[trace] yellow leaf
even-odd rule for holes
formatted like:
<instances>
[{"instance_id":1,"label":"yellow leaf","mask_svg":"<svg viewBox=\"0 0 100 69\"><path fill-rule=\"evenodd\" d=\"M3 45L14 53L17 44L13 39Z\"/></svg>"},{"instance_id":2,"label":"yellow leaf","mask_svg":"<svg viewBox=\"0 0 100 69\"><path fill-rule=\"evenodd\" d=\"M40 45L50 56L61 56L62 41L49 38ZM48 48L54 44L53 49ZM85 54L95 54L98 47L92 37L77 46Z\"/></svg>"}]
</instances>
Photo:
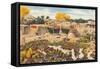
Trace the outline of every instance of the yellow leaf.
<instances>
[{"instance_id":1,"label":"yellow leaf","mask_svg":"<svg viewBox=\"0 0 100 69\"><path fill-rule=\"evenodd\" d=\"M26 58L30 58L32 55L32 49L30 47L26 53Z\"/></svg>"},{"instance_id":2,"label":"yellow leaf","mask_svg":"<svg viewBox=\"0 0 100 69\"><path fill-rule=\"evenodd\" d=\"M29 48L30 53L32 54L32 48Z\"/></svg>"},{"instance_id":3,"label":"yellow leaf","mask_svg":"<svg viewBox=\"0 0 100 69\"><path fill-rule=\"evenodd\" d=\"M57 12L55 17L56 19L56 20L61 21L65 20L63 21L70 19L70 16L68 14L60 12Z\"/></svg>"},{"instance_id":4,"label":"yellow leaf","mask_svg":"<svg viewBox=\"0 0 100 69\"><path fill-rule=\"evenodd\" d=\"M20 6L20 16L22 17L27 15L28 13L29 15L29 11L30 11L28 7L26 6Z\"/></svg>"},{"instance_id":5,"label":"yellow leaf","mask_svg":"<svg viewBox=\"0 0 100 69\"><path fill-rule=\"evenodd\" d=\"M20 52L20 56L23 57L25 56L26 52L26 50L24 50Z\"/></svg>"}]
</instances>

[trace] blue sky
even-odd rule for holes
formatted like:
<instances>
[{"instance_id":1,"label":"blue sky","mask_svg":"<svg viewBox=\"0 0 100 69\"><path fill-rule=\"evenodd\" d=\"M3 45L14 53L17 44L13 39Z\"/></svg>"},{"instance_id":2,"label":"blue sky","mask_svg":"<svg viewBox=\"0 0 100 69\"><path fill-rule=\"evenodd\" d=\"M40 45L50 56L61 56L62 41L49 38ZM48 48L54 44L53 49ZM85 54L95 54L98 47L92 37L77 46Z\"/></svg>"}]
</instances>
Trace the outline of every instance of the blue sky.
<instances>
[{"instance_id":1,"label":"blue sky","mask_svg":"<svg viewBox=\"0 0 100 69\"><path fill-rule=\"evenodd\" d=\"M70 8L66 8L52 7L47 7L33 6L28 6L30 9L31 10L30 13L31 14L36 17L39 16L43 15L46 16L50 16L50 18L55 19L55 16L56 12L63 12L70 15L72 19L77 19L81 18L86 19L91 19L95 20L95 10L91 9L82 9Z\"/></svg>"}]
</instances>

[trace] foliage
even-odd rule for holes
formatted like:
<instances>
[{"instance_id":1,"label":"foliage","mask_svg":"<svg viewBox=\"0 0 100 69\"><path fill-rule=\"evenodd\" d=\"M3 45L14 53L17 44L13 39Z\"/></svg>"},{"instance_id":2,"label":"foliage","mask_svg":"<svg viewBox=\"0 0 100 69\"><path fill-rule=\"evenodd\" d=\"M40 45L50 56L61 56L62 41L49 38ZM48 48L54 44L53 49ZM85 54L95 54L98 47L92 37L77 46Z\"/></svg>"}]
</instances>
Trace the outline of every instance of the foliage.
<instances>
[{"instance_id":1,"label":"foliage","mask_svg":"<svg viewBox=\"0 0 100 69\"><path fill-rule=\"evenodd\" d=\"M20 6L20 16L22 17L27 15L28 13L29 15L29 11L30 11L28 7L24 6Z\"/></svg>"},{"instance_id":2,"label":"foliage","mask_svg":"<svg viewBox=\"0 0 100 69\"><path fill-rule=\"evenodd\" d=\"M48 28L49 33L53 34L54 32L54 28Z\"/></svg>"},{"instance_id":3,"label":"foliage","mask_svg":"<svg viewBox=\"0 0 100 69\"><path fill-rule=\"evenodd\" d=\"M89 20L85 20L81 18L79 19L71 19L68 21L72 22L81 23L87 23L88 21Z\"/></svg>"},{"instance_id":4,"label":"foliage","mask_svg":"<svg viewBox=\"0 0 100 69\"><path fill-rule=\"evenodd\" d=\"M38 17L33 19L32 22L34 24L44 24L46 19L49 19L51 17L47 16L38 16Z\"/></svg>"},{"instance_id":5,"label":"foliage","mask_svg":"<svg viewBox=\"0 0 100 69\"><path fill-rule=\"evenodd\" d=\"M61 42L63 41L59 41L57 42L55 41L51 43L48 44L52 46L57 46L61 45Z\"/></svg>"},{"instance_id":6,"label":"foliage","mask_svg":"<svg viewBox=\"0 0 100 69\"><path fill-rule=\"evenodd\" d=\"M70 15L65 13L59 12L57 12L55 18L57 19L55 20L62 21L62 20L65 21L70 19Z\"/></svg>"},{"instance_id":7,"label":"foliage","mask_svg":"<svg viewBox=\"0 0 100 69\"><path fill-rule=\"evenodd\" d=\"M70 29L65 29L63 28L61 29L63 33L68 34L69 30Z\"/></svg>"},{"instance_id":8,"label":"foliage","mask_svg":"<svg viewBox=\"0 0 100 69\"><path fill-rule=\"evenodd\" d=\"M89 48L91 48L90 44L87 44L91 41L89 39L88 41L88 36L82 36L81 38L80 36L80 41L75 42L71 42L67 40L65 42L64 40L62 41L55 42L51 43L47 40L38 40L32 41L28 43L27 43L23 46L21 47L23 47L20 52L20 62L23 64L31 63L35 63L50 62L54 62L69 61L73 61L71 52L68 53L70 54L65 53L62 51L58 49L53 49L55 48L49 46L56 46L60 45L62 49L66 50L70 50L74 49L75 55L76 56L80 55L79 54L79 49L82 48L83 48L83 51L82 51L85 57L79 60L84 60L88 59L87 57L88 51L92 50ZM93 53L92 55L94 58L95 53Z\"/></svg>"}]
</instances>

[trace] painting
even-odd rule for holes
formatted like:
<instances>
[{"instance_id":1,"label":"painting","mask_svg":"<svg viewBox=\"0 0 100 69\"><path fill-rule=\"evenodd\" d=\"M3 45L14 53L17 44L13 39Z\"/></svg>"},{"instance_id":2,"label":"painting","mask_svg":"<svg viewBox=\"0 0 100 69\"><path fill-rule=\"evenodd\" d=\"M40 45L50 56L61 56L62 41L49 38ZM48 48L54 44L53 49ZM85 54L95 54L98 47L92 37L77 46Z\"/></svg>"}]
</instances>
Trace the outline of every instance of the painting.
<instances>
[{"instance_id":1,"label":"painting","mask_svg":"<svg viewBox=\"0 0 100 69\"><path fill-rule=\"evenodd\" d=\"M27 6L23 5L21 6L20 7L20 44L20 63L23 64L37 63L52 62L72 61L83 60L94 60L95 58L95 10L87 9L82 9L64 8L47 7L43 7L37 6L39 7L33 6Z\"/></svg>"},{"instance_id":2,"label":"painting","mask_svg":"<svg viewBox=\"0 0 100 69\"><path fill-rule=\"evenodd\" d=\"M64 63L68 63L92 61L97 61L97 11L95 7L86 7L74 6L58 5L40 4L20 3L22 4L18 3L20 4L18 9L20 10L18 12L19 16L19 31L18 29L19 37L19 53L18 51L19 57L19 64L23 65L36 64L43 64Z\"/></svg>"}]
</instances>

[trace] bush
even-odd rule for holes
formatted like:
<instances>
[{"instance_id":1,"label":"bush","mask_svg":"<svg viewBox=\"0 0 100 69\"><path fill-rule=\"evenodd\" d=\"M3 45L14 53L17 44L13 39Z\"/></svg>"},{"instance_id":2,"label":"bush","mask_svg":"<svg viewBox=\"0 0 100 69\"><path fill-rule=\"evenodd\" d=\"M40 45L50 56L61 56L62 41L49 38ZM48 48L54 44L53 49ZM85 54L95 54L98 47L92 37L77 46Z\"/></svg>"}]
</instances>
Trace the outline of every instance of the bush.
<instances>
[{"instance_id":1,"label":"bush","mask_svg":"<svg viewBox=\"0 0 100 69\"><path fill-rule=\"evenodd\" d=\"M49 45L54 46L58 46L62 44L62 41L55 42L55 41L51 43L49 43Z\"/></svg>"},{"instance_id":2,"label":"bush","mask_svg":"<svg viewBox=\"0 0 100 69\"><path fill-rule=\"evenodd\" d=\"M48 28L49 33L53 34L54 33L54 29L52 28Z\"/></svg>"},{"instance_id":3,"label":"bush","mask_svg":"<svg viewBox=\"0 0 100 69\"><path fill-rule=\"evenodd\" d=\"M69 30L70 29L65 29L63 28L61 29L63 33L68 34Z\"/></svg>"}]
</instances>

